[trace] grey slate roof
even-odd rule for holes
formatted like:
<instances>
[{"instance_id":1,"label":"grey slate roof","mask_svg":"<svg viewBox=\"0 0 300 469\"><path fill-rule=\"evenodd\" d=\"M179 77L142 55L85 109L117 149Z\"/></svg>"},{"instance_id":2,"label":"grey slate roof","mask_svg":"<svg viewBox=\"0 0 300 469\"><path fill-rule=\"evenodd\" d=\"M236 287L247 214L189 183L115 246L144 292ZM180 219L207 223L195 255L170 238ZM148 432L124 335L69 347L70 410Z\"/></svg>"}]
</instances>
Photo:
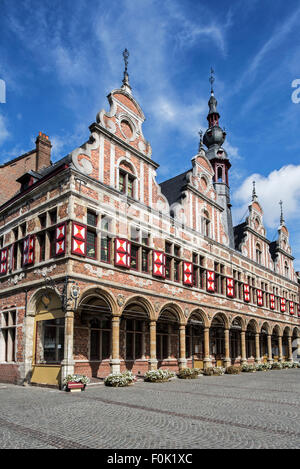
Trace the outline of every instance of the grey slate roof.
<instances>
[{"instance_id":1,"label":"grey slate roof","mask_svg":"<svg viewBox=\"0 0 300 469\"><path fill-rule=\"evenodd\" d=\"M182 192L188 181L187 182L186 175L191 171L189 170L181 174L163 182L159 184L162 192L168 200L169 204L171 205L174 203L179 201L181 197Z\"/></svg>"}]
</instances>

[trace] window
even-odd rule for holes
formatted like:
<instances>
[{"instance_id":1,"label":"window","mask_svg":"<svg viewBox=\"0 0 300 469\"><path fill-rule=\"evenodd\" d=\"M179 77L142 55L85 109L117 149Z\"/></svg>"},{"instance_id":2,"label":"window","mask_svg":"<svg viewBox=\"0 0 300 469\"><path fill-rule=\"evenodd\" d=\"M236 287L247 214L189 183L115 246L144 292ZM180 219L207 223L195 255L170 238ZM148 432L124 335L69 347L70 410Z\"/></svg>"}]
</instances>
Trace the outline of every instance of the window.
<instances>
[{"instance_id":1,"label":"window","mask_svg":"<svg viewBox=\"0 0 300 469\"><path fill-rule=\"evenodd\" d=\"M260 264L262 260L262 254L261 247L257 242L256 247L256 262Z\"/></svg>"},{"instance_id":2,"label":"window","mask_svg":"<svg viewBox=\"0 0 300 469\"><path fill-rule=\"evenodd\" d=\"M111 333L111 320L107 318L103 319L98 319L96 318L90 321L90 360L101 360L110 358L111 350L111 345L110 341Z\"/></svg>"},{"instance_id":3,"label":"window","mask_svg":"<svg viewBox=\"0 0 300 469\"><path fill-rule=\"evenodd\" d=\"M50 224L52 225L57 223L57 208L54 209L49 212Z\"/></svg>"},{"instance_id":4,"label":"window","mask_svg":"<svg viewBox=\"0 0 300 469\"><path fill-rule=\"evenodd\" d=\"M204 210L203 215L201 218L201 233L205 236L210 237L210 220L209 215L207 211L205 211Z\"/></svg>"},{"instance_id":5,"label":"window","mask_svg":"<svg viewBox=\"0 0 300 469\"><path fill-rule=\"evenodd\" d=\"M23 239L26 235L26 223L24 223L20 226L21 236Z\"/></svg>"},{"instance_id":6,"label":"window","mask_svg":"<svg viewBox=\"0 0 300 469\"><path fill-rule=\"evenodd\" d=\"M16 341L16 311L10 311L2 313L2 335L4 344L3 351L3 361L8 362L15 361Z\"/></svg>"},{"instance_id":7,"label":"window","mask_svg":"<svg viewBox=\"0 0 300 469\"><path fill-rule=\"evenodd\" d=\"M119 176L119 191L124 194L128 196L133 198L134 196L134 185L135 177L129 173L124 171L120 169Z\"/></svg>"},{"instance_id":8,"label":"window","mask_svg":"<svg viewBox=\"0 0 300 469\"><path fill-rule=\"evenodd\" d=\"M89 210L87 212L87 225L95 227L97 226L97 215L93 212Z\"/></svg>"},{"instance_id":9,"label":"window","mask_svg":"<svg viewBox=\"0 0 300 469\"><path fill-rule=\"evenodd\" d=\"M40 250L39 261L41 262L45 260L45 253L46 239L45 232L38 235L39 249Z\"/></svg>"},{"instance_id":10,"label":"window","mask_svg":"<svg viewBox=\"0 0 300 469\"><path fill-rule=\"evenodd\" d=\"M214 263L215 279L215 290L217 293L224 294L225 292L225 275L224 277L225 270L225 266L222 264L216 262Z\"/></svg>"},{"instance_id":11,"label":"window","mask_svg":"<svg viewBox=\"0 0 300 469\"><path fill-rule=\"evenodd\" d=\"M172 280L176 282L180 282L181 278L181 263L180 254L181 250L180 246L174 244L168 241L165 241L165 253L170 255L166 255L166 278Z\"/></svg>"},{"instance_id":12,"label":"window","mask_svg":"<svg viewBox=\"0 0 300 469\"><path fill-rule=\"evenodd\" d=\"M42 321L37 321L37 363L43 363L54 364L59 363L63 360L64 356L64 318L60 318L58 319L54 319Z\"/></svg>"},{"instance_id":13,"label":"window","mask_svg":"<svg viewBox=\"0 0 300 469\"><path fill-rule=\"evenodd\" d=\"M241 281L241 273L235 270L233 270L234 285L235 297L235 298L239 299L243 299L243 285Z\"/></svg>"},{"instance_id":14,"label":"window","mask_svg":"<svg viewBox=\"0 0 300 469\"><path fill-rule=\"evenodd\" d=\"M87 251L86 252L86 256L93 259L96 259L96 247L97 237L96 232L91 230L87 229L87 238L86 247Z\"/></svg>"},{"instance_id":15,"label":"window","mask_svg":"<svg viewBox=\"0 0 300 469\"><path fill-rule=\"evenodd\" d=\"M145 332L145 321L136 319L123 318L121 321L121 329L125 335L125 341L126 345L125 350L125 360L133 360L140 359L144 356Z\"/></svg>"},{"instance_id":16,"label":"window","mask_svg":"<svg viewBox=\"0 0 300 469\"><path fill-rule=\"evenodd\" d=\"M42 229L46 228L46 213L45 213L43 215L42 213L39 217L40 227Z\"/></svg>"},{"instance_id":17,"label":"window","mask_svg":"<svg viewBox=\"0 0 300 469\"><path fill-rule=\"evenodd\" d=\"M110 258L111 258L110 254L111 248L111 237L109 233L111 230L111 226L112 222L110 218L105 215L102 215L101 220L101 240L100 259L103 263L104 262L110 263Z\"/></svg>"},{"instance_id":18,"label":"window","mask_svg":"<svg viewBox=\"0 0 300 469\"><path fill-rule=\"evenodd\" d=\"M55 257L56 253L56 230L54 229L50 229L48 233L50 248L50 258L51 258Z\"/></svg>"},{"instance_id":19,"label":"window","mask_svg":"<svg viewBox=\"0 0 300 469\"><path fill-rule=\"evenodd\" d=\"M286 277L289 277L289 269L287 261L285 261L284 268L284 272Z\"/></svg>"}]
</instances>

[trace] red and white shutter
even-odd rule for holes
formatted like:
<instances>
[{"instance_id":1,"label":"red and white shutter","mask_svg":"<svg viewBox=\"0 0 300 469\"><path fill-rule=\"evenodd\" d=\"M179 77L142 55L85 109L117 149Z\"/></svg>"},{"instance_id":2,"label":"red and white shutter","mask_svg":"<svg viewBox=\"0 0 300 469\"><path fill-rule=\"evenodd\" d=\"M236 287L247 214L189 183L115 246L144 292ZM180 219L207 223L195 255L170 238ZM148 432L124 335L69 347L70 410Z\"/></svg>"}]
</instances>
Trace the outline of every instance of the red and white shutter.
<instances>
[{"instance_id":1,"label":"red and white shutter","mask_svg":"<svg viewBox=\"0 0 300 469\"><path fill-rule=\"evenodd\" d=\"M295 302L291 301L289 303L290 314L293 315L294 315L295 312L294 303Z\"/></svg>"},{"instance_id":2,"label":"red and white shutter","mask_svg":"<svg viewBox=\"0 0 300 469\"><path fill-rule=\"evenodd\" d=\"M215 290L215 272L213 271L207 271L207 291L210 292L214 292Z\"/></svg>"},{"instance_id":3,"label":"red and white shutter","mask_svg":"<svg viewBox=\"0 0 300 469\"><path fill-rule=\"evenodd\" d=\"M250 302L250 288L249 284L244 284L244 301L246 302Z\"/></svg>"},{"instance_id":4,"label":"red and white shutter","mask_svg":"<svg viewBox=\"0 0 300 469\"><path fill-rule=\"evenodd\" d=\"M258 289L257 290L257 305L259 306L263 306L263 295L262 290Z\"/></svg>"},{"instance_id":5,"label":"red and white shutter","mask_svg":"<svg viewBox=\"0 0 300 469\"><path fill-rule=\"evenodd\" d=\"M120 238L115 238L115 265L127 268L130 268L131 254L131 242L126 239Z\"/></svg>"},{"instance_id":6,"label":"red and white shutter","mask_svg":"<svg viewBox=\"0 0 300 469\"><path fill-rule=\"evenodd\" d=\"M8 253L8 249L6 248L5 248L0 251L0 275L5 275L7 272Z\"/></svg>"},{"instance_id":7,"label":"red and white shutter","mask_svg":"<svg viewBox=\"0 0 300 469\"><path fill-rule=\"evenodd\" d=\"M285 298L280 298L280 311L282 312L286 312L286 302Z\"/></svg>"},{"instance_id":8,"label":"red and white shutter","mask_svg":"<svg viewBox=\"0 0 300 469\"><path fill-rule=\"evenodd\" d=\"M65 254L66 250L66 223L63 223L56 226L56 236L55 251L56 257L60 255Z\"/></svg>"},{"instance_id":9,"label":"red and white shutter","mask_svg":"<svg viewBox=\"0 0 300 469\"><path fill-rule=\"evenodd\" d=\"M153 253L153 275L159 277L165 278L166 268L166 257L164 252L154 250Z\"/></svg>"},{"instance_id":10,"label":"red and white shutter","mask_svg":"<svg viewBox=\"0 0 300 469\"><path fill-rule=\"evenodd\" d=\"M274 310L275 308L275 296L274 294L270 294L270 309Z\"/></svg>"},{"instance_id":11,"label":"red and white shutter","mask_svg":"<svg viewBox=\"0 0 300 469\"><path fill-rule=\"evenodd\" d=\"M189 285L192 286L193 284L193 264L190 262L183 261L183 282L185 285Z\"/></svg>"},{"instance_id":12,"label":"red and white shutter","mask_svg":"<svg viewBox=\"0 0 300 469\"><path fill-rule=\"evenodd\" d=\"M23 249L23 264L24 266L29 265L33 265L35 261L34 253L35 241L35 235L29 235L31 236L27 236L24 240Z\"/></svg>"},{"instance_id":13,"label":"red and white shutter","mask_svg":"<svg viewBox=\"0 0 300 469\"><path fill-rule=\"evenodd\" d=\"M234 296L234 279L232 278L227 278L226 281L226 286L227 296L231 298L235 297Z\"/></svg>"},{"instance_id":14,"label":"red and white shutter","mask_svg":"<svg viewBox=\"0 0 300 469\"><path fill-rule=\"evenodd\" d=\"M72 251L71 249L72 254L83 256L86 256L86 245L87 229L85 225L80 224L76 222L73 222L72 227Z\"/></svg>"}]
</instances>

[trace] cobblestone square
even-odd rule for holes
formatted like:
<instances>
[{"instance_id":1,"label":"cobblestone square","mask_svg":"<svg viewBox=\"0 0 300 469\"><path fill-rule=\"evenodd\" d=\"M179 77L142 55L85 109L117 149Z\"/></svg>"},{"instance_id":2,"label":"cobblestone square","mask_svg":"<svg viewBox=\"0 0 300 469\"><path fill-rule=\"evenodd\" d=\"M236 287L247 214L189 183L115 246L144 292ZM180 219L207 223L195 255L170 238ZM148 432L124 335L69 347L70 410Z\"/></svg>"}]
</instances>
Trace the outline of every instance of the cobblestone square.
<instances>
[{"instance_id":1,"label":"cobblestone square","mask_svg":"<svg viewBox=\"0 0 300 469\"><path fill-rule=\"evenodd\" d=\"M71 394L53 389L33 387L21 387L0 383L1 408L0 425L0 448L48 448L159 449L246 448L300 448L300 391L299 387L300 371L296 369L265 372L245 373L236 376L228 375L217 377L201 377L195 380L183 380L175 379L167 383L152 383L138 382L133 386L125 388L109 388L102 385L89 385L85 392Z\"/></svg>"}]
</instances>

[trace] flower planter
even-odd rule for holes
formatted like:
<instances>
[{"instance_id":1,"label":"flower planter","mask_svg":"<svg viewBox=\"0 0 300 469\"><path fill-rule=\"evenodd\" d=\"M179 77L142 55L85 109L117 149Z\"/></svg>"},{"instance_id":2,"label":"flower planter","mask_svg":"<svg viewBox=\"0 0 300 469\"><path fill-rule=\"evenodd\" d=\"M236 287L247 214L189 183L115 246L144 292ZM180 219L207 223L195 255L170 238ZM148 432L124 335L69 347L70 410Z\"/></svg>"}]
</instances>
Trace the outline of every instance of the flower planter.
<instances>
[{"instance_id":1,"label":"flower planter","mask_svg":"<svg viewBox=\"0 0 300 469\"><path fill-rule=\"evenodd\" d=\"M69 392L80 392L85 390L85 387L86 385L80 382L68 382L66 386L66 390Z\"/></svg>"}]
</instances>

